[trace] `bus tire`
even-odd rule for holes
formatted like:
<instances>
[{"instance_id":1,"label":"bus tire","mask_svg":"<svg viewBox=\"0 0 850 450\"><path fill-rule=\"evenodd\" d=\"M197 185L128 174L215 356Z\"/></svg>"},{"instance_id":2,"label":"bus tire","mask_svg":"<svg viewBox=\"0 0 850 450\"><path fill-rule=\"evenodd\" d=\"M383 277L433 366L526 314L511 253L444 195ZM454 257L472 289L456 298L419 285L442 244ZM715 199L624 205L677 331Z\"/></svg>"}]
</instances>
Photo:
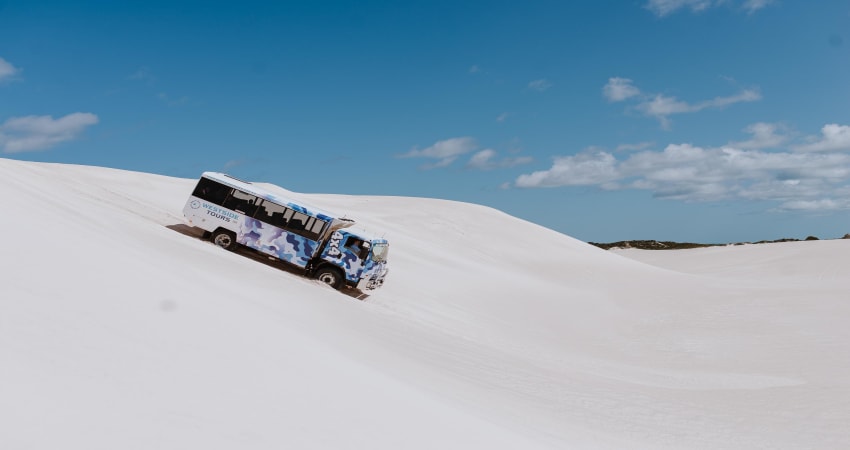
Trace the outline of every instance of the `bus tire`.
<instances>
[{"instance_id":1,"label":"bus tire","mask_svg":"<svg viewBox=\"0 0 850 450\"><path fill-rule=\"evenodd\" d=\"M235 246L236 242L235 234L227 230L219 229L214 232L212 236L212 242L216 245L224 249L229 250L233 250Z\"/></svg>"},{"instance_id":2,"label":"bus tire","mask_svg":"<svg viewBox=\"0 0 850 450\"><path fill-rule=\"evenodd\" d=\"M316 273L315 278L325 284L326 284L335 289L340 289L343 283L343 274L338 268L326 265L318 269Z\"/></svg>"}]
</instances>

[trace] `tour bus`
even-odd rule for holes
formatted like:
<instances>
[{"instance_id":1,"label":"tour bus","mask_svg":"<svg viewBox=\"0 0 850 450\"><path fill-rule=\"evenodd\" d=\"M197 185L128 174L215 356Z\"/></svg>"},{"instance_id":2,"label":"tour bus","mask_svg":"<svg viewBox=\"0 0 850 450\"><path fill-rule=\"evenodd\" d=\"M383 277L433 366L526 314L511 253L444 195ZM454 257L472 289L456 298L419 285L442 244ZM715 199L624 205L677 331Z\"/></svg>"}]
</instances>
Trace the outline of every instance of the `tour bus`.
<instances>
[{"instance_id":1,"label":"tour bus","mask_svg":"<svg viewBox=\"0 0 850 450\"><path fill-rule=\"evenodd\" d=\"M353 220L316 209L222 173L204 172L182 210L189 224L204 230L204 236L220 247L231 250L237 245L243 245L305 270L305 275L313 277L337 289L347 286L365 292L375 290L383 285L387 272L388 240L368 235L365 231L355 229Z\"/></svg>"}]
</instances>

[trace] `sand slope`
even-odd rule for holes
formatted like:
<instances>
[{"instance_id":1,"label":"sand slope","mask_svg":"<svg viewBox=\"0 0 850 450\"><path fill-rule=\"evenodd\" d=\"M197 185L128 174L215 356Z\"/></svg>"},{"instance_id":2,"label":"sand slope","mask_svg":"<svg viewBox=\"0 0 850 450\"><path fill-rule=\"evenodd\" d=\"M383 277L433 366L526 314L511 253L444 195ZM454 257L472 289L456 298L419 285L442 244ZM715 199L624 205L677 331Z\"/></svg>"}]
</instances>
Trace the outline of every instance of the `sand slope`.
<instances>
[{"instance_id":1,"label":"sand slope","mask_svg":"<svg viewBox=\"0 0 850 450\"><path fill-rule=\"evenodd\" d=\"M823 241L668 252L606 252L569 237L485 207L431 199L301 194L308 202L329 210L344 212L391 241L391 276L384 288L363 302L246 256L220 250L185 228L180 211L195 181L93 167L29 163L0 159L3 251L0 255L0 423L2 448L154 449L523 448L850 448L850 333L847 326L850 277L841 276L850 263L850 241Z\"/></svg>"}]
</instances>

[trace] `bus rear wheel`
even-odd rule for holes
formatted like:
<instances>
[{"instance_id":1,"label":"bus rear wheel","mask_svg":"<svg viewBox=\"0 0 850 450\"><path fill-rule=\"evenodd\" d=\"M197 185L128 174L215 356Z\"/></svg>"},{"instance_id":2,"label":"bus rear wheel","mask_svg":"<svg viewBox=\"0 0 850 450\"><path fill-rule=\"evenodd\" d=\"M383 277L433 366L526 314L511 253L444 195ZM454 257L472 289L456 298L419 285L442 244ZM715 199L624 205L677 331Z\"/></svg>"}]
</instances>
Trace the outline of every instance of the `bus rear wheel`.
<instances>
[{"instance_id":1,"label":"bus rear wheel","mask_svg":"<svg viewBox=\"0 0 850 450\"><path fill-rule=\"evenodd\" d=\"M340 289L343 280L341 272L337 269L333 267L329 266L324 266L317 270L315 277L318 280L326 284L335 289Z\"/></svg>"},{"instance_id":2,"label":"bus rear wheel","mask_svg":"<svg viewBox=\"0 0 850 450\"><path fill-rule=\"evenodd\" d=\"M212 242L216 245L224 249L229 250L233 249L236 243L235 236L232 232L225 230L220 230L215 231L212 236Z\"/></svg>"}]
</instances>

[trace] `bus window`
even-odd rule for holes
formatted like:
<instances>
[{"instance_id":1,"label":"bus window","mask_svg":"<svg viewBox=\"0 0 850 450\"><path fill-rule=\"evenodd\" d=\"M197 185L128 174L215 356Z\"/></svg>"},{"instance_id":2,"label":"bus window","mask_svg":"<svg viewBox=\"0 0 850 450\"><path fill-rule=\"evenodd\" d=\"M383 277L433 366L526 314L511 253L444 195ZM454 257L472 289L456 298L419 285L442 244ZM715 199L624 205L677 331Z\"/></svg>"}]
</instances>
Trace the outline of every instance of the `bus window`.
<instances>
[{"instance_id":1,"label":"bus window","mask_svg":"<svg viewBox=\"0 0 850 450\"><path fill-rule=\"evenodd\" d=\"M369 248L363 245L364 241L354 236L350 236L346 241L347 242L343 245L347 248L353 253L357 255L361 259L365 259L369 252Z\"/></svg>"},{"instance_id":2,"label":"bus window","mask_svg":"<svg viewBox=\"0 0 850 450\"><path fill-rule=\"evenodd\" d=\"M270 201L264 200L260 206L256 215L255 218L274 226L283 228L285 225L284 212L286 208Z\"/></svg>"},{"instance_id":3,"label":"bus window","mask_svg":"<svg viewBox=\"0 0 850 450\"><path fill-rule=\"evenodd\" d=\"M304 230L304 226L306 221L308 220L309 216L303 213L299 212L294 212L293 216L289 221L287 225L287 229L294 231L299 234Z\"/></svg>"},{"instance_id":4,"label":"bus window","mask_svg":"<svg viewBox=\"0 0 850 450\"><path fill-rule=\"evenodd\" d=\"M372 259L376 262L383 262L387 261L388 244L384 243L380 243L378 244L374 244L372 250Z\"/></svg>"},{"instance_id":5,"label":"bus window","mask_svg":"<svg viewBox=\"0 0 850 450\"><path fill-rule=\"evenodd\" d=\"M324 228L327 223L321 219L317 219L310 231L316 235L317 237L320 235Z\"/></svg>"},{"instance_id":6,"label":"bus window","mask_svg":"<svg viewBox=\"0 0 850 450\"><path fill-rule=\"evenodd\" d=\"M207 201L218 205L222 205L232 189L232 188L212 180L205 178L201 178L198 183L192 195Z\"/></svg>"},{"instance_id":7,"label":"bus window","mask_svg":"<svg viewBox=\"0 0 850 450\"><path fill-rule=\"evenodd\" d=\"M224 207L244 214L248 216L252 216L256 209L257 197L235 189L230 196L222 205Z\"/></svg>"},{"instance_id":8,"label":"bus window","mask_svg":"<svg viewBox=\"0 0 850 450\"><path fill-rule=\"evenodd\" d=\"M304 226L302 231L299 232L301 235L313 240L318 240L321 235L321 232L326 224L326 222L322 220L315 217L309 217L309 218Z\"/></svg>"}]
</instances>

